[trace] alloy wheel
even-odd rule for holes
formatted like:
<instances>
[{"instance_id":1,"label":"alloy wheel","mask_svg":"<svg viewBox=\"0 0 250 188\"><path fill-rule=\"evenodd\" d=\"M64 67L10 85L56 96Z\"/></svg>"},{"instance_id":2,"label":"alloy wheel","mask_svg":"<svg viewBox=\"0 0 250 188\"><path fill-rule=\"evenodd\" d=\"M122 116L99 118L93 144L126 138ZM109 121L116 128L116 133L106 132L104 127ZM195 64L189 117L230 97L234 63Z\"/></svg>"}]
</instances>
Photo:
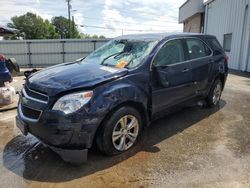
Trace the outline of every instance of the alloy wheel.
<instances>
[{"instance_id":1,"label":"alloy wheel","mask_svg":"<svg viewBox=\"0 0 250 188\"><path fill-rule=\"evenodd\" d=\"M219 83L215 86L213 94L213 99L212 97L214 105L216 105L220 100L221 95L222 91L222 87L220 83Z\"/></svg>"},{"instance_id":2,"label":"alloy wheel","mask_svg":"<svg viewBox=\"0 0 250 188\"><path fill-rule=\"evenodd\" d=\"M132 147L136 140L139 132L139 125L138 121L136 117L132 115L126 115L121 118L118 121L115 126L113 130L112 137L112 143L116 150L121 151L125 151Z\"/></svg>"}]
</instances>

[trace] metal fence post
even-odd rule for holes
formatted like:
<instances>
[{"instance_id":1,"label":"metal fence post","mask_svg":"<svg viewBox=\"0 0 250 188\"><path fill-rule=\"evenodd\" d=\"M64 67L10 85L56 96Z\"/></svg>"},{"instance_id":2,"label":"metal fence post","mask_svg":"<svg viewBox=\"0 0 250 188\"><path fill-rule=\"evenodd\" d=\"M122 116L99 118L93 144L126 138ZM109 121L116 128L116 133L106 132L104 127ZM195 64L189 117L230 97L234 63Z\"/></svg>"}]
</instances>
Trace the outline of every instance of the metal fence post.
<instances>
[{"instance_id":1,"label":"metal fence post","mask_svg":"<svg viewBox=\"0 0 250 188\"><path fill-rule=\"evenodd\" d=\"M62 44L62 52L61 53L63 57L63 64L65 61L65 45L66 41L60 41Z\"/></svg>"},{"instance_id":2,"label":"metal fence post","mask_svg":"<svg viewBox=\"0 0 250 188\"><path fill-rule=\"evenodd\" d=\"M92 41L94 46L94 50L96 50L96 42L98 41L94 40Z\"/></svg>"},{"instance_id":3,"label":"metal fence post","mask_svg":"<svg viewBox=\"0 0 250 188\"><path fill-rule=\"evenodd\" d=\"M29 61L28 63L28 67L30 68L34 65L32 65L31 56L32 55L30 45L31 45L31 41L27 41L27 48L28 52L27 53Z\"/></svg>"}]
</instances>

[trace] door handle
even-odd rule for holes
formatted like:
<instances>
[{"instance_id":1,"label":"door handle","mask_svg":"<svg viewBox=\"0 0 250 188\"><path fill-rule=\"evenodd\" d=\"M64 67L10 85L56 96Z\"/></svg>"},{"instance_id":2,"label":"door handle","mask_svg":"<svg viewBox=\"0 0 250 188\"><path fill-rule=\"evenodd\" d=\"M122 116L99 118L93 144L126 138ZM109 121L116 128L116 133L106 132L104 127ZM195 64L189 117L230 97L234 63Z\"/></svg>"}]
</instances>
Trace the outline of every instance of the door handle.
<instances>
[{"instance_id":1,"label":"door handle","mask_svg":"<svg viewBox=\"0 0 250 188\"><path fill-rule=\"evenodd\" d=\"M212 58L211 60L210 58L209 63L214 63L215 62Z\"/></svg>"},{"instance_id":2,"label":"door handle","mask_svg":"<svg viewBox=\"0 0 250 188\"><path fill-rule=\"evenodd\" d=\"M188 72L190 69L186 68L185 67L182 71L182 73Z\"/></svg>"}]
</instances>

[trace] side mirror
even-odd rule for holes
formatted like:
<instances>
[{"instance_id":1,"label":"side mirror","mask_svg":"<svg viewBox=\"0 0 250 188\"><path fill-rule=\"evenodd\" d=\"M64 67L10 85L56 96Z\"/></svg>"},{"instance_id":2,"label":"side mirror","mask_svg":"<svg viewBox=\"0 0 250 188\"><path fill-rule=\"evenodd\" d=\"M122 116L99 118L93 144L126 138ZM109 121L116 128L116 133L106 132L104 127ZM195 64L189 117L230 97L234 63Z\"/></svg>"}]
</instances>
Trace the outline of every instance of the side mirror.
<instances>
[{"instance_id":1,"label":"side mirror","mask_svg":"<svg viewBox=\"0 0 250 188\"><path fill-rule=\"evenodd\" d=\"M168 73L169 67L170 66L155 66L154 69L155 74L159 83L164 87L169 87Z\"/></svg>"}]
</instances>

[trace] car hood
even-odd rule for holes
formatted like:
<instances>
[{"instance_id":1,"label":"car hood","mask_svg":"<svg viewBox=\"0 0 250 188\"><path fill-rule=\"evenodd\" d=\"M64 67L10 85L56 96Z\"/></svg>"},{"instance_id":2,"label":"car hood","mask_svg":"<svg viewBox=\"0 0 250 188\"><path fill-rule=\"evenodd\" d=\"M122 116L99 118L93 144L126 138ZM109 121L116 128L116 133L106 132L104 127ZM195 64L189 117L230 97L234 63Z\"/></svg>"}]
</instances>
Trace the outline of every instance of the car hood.
<instances>
[{"instance_id":1,"label":"car hood","mask_svg":"<svg viewBox=\"0 0 250 188\"><path fill-rule=\"evenodd\" d=\"M109 67L91 63L83 62L75 62L71 63L67 63L51 67L44 70L38 72L30 76L27 81L27 84L29 88L48 94L49 96L53 96L59 93L69 90L81 88L89 88L93 87L98 84L114 79L118 78L127 74L128 70L124 68L120 69L112 67Z\"/></svg>"}]
</instances>

